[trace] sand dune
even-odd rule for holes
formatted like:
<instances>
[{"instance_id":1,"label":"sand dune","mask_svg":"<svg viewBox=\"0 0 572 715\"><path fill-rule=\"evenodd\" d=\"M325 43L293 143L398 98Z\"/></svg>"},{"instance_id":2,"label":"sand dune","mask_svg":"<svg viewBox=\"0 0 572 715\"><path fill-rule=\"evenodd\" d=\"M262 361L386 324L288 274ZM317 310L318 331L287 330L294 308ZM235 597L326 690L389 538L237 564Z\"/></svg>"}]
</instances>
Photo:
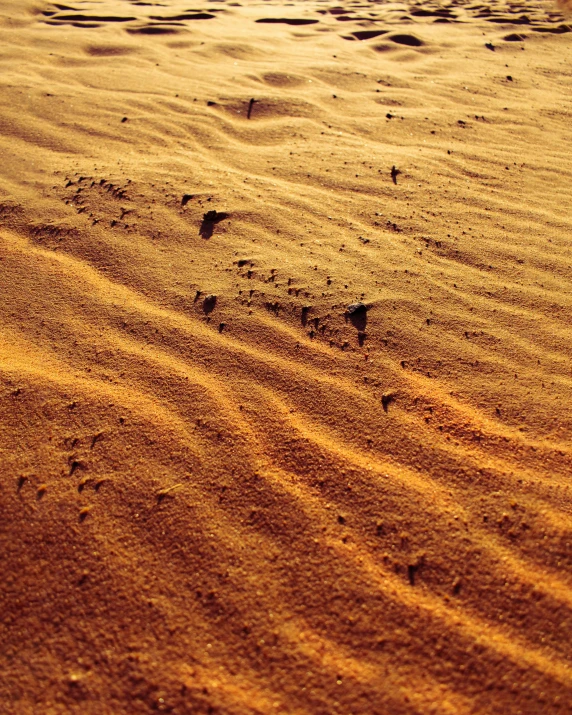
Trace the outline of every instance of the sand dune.
<instances>
[{"instance_id":1,"label":"sand dune","mask_svg":"<svg viewBox=\"0 0 572 715\"><path fill-rule=\"evenodd\" d=\"M263 713L368 714L569 713L572 696L572 494L572 292L571 19L564 4L518 3L241 2L109 1L64 4L0 2L1 63L0 169L0 471L3 572L0 692L5 713Z\"/></svg>"}]
</instances>

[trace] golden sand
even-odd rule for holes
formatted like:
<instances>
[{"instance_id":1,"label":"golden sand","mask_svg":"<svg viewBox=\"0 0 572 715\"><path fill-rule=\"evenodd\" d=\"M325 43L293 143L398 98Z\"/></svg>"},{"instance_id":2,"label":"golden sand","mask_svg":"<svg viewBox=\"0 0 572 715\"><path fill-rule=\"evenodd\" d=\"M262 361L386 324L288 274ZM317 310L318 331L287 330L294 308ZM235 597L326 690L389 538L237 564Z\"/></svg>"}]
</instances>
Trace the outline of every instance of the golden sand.
<instances>
[{"instance_id":1,"label":"golden sand","mask_svg":"<svg viewBox=\"0 0 572 715\"><path fill-rule=\"evenodd\" d=\"M570 713L572 698L572 289L572 24L564 3L433 3L211 1L191 8L180 0L51 3L1 0L0 5L0 526L2 565L0 648L0 711L17 715L168 713L187 714L437 715Z\"/></svg>"}]
</instances>

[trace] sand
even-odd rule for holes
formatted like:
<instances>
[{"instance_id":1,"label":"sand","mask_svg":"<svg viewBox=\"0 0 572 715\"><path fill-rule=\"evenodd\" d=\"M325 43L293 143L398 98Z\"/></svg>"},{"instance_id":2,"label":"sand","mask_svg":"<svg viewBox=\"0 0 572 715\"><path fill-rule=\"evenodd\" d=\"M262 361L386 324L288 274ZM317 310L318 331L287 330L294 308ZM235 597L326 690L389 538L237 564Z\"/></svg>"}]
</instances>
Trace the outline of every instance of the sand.
<instances>
[{"instance_id":1,"label":"sand","mask_svg":"<svg viewBox=\"0 0 572 715\"><path fill-rule=\"evenodd\" d=\"M0 6L0 465L1 545L0 710L14 715L147 713L413 715L570 713L572 614L572 243L572 19L561 6L526 0L515 4L328 2L137 2L110 0L52 5L39 0L1 1Z\"/></svg>"}]
</instances>

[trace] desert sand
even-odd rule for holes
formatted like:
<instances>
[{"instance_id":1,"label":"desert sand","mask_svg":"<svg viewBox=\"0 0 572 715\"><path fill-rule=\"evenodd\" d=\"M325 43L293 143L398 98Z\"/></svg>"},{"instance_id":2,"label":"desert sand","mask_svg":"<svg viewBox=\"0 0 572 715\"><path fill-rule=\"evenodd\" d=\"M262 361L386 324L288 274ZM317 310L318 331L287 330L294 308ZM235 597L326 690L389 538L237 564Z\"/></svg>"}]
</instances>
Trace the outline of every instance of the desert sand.
<instances>
[{"instance_id":1,"label":"desert sand","mask_svg":"<svg viewBox=\"0 0 572 715\"><path fill-rule=\"evenodd\" d=\"M538 2L438 3L208 1L191 8L180 0L49 3L38 0L1 0L0 5L0 360L1 712L19 715L146 713L416 715L571 713L572 696L572 33L567 8Z\"/></svg>"}]
</instances>

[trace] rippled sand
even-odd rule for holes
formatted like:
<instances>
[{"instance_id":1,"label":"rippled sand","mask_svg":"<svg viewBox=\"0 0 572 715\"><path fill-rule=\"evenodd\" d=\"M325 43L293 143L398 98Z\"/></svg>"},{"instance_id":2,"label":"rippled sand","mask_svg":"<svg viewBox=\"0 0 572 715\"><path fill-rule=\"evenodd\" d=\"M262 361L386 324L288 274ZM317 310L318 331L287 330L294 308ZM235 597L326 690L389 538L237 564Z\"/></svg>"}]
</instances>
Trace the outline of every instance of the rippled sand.
<instances>
[{"instance_id":1,"label":"rippled sand","mask_svg":"<svg viewBox=\"0 0 572 715\"><path fill-rule=\"evenodd\" d=\"M0 709L14 715L84 713L424 715L569 713L572 699L572 367L572 113L571 22L565 7L529 1L516 4L328 2L210 2L191 8L178 0L150 3L115 0L61 4L0 1L0 552L3 556Z\"/></svg>"}]
</instances>

